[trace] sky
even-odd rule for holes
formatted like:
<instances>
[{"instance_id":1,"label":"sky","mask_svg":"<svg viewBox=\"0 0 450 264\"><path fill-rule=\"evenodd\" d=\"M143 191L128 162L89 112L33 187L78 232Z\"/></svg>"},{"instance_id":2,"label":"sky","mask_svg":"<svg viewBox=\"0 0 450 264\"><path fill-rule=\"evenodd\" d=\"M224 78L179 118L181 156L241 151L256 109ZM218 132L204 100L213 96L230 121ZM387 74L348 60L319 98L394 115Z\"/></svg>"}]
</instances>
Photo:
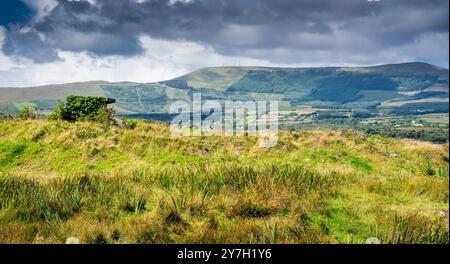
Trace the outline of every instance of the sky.
<instances>
[{"instance_id":1,"label":"sky","mask_svg":"<svg viewBox=\"0 0 450 264\"><path fill-rule=\"evenodd\" d=\"M0 0L0 87L20 87L95 80L149 82L165 80L182 75L201 67L218 66L275 66L292 67L325 66L360 66L417 61L426 62L447 68L449 64L449 0L182 0Z\"/></svg>"}]
</instances>

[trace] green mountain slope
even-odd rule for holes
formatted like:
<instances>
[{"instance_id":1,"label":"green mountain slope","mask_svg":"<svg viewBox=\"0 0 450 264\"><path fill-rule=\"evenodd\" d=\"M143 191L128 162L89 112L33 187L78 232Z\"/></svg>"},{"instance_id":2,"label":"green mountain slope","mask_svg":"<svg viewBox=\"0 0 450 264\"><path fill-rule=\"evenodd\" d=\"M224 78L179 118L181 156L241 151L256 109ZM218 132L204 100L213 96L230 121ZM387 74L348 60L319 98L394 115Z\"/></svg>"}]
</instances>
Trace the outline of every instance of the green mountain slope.
<instances>
[{"instance_id":1,"label":"green mountain slope","mask_svg":"<svg viewBox=\"0 0 450 264\"><path fill-rule=\"evenodd\" d=\"M177 100L189 101L193 93L202 93L203 99L226 100L279 100L283 109L294 110L305 106L328 107L343 107L351 109L367 109L394 113L435 112L448 112L449 70L431 64L414 62L410 63L384 65L369 67L290 68L244 67L221 67L203 68L175 79L153 83L142 84L138 83L120 83L96 82L78 83L27 88L0 88L0 111L16 110L26 103L36 104L42 109L49 109L55 106L58 99L62 99L71 94L82 95L102 95L117 99L116 107L119 112L144 114L155 113L166 113L173 102Z\"/></svg>"}]
</instances>

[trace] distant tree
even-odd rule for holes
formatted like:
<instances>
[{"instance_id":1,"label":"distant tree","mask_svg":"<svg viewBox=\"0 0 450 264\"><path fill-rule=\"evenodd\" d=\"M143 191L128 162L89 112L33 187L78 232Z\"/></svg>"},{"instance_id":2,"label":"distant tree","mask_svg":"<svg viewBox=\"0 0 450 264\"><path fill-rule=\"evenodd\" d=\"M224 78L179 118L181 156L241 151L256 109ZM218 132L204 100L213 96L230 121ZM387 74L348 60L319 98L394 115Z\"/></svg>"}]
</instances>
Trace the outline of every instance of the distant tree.
<instances>
[{"instance_id":1,"label":"distant tree","mask_svg":"<svg viewBox=\"0 0 450 264\"><path fill-rule=\"evenodd\" d=\"M11 120L15 118L15 114L12 112L3 112L5 113L0 113L0 119Z\"/></svg>"},{"instance_id":2,"label":"distant tree","mask_svg":"<svg viewBox=\"0 0 450 264\"><path fill-rule=\"evenodd\" d=\"M31 119L35 119L37 116L37 111L36 107L28 106L26 106L22 108L18 115L19 118L23 120Z\"/></svg>"},{"instance_id":3,"label":"distant tree","mask_svg":"<svg viewBox=\"0 0 450 264\"><path fill-rule=\"evenodd\" d=\"M368 118L373 116L373 115L370 111L366 110L353 110L352 113L353 118Z\"/></svg>"}]
</instances>

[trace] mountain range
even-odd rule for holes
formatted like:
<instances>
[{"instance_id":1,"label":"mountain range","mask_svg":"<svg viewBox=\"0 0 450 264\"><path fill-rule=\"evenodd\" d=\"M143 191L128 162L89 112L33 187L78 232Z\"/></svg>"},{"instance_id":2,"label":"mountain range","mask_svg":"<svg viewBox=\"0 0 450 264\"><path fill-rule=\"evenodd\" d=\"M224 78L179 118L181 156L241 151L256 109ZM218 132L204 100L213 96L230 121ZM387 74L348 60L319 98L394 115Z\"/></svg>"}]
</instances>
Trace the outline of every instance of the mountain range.
<instances>
[{"instance_id":1,"label":"mountain range","mask_svg":"<svg viewBox=\"0 0 450 264\"><path fill-rule=\"evenodd\" d=\"M146 114L167 113L171 104L178 100L190 101L193 93L201 93L203 99L226 100L280 100L280 109L293 110L305 107L360 109L387 113L406 114L429 113L448 113L449 89L449 70L438 66L419 62L392 64L364 67L319 67L297 68L253 67L214 67L202 68L174 79L151 83L117 82L96 81L22 88L0 88L0 111L17 111L25 105L34 105L43 110L51 110L60 100L64 100L68 95L82 95L105 96L116 99L116 110L123 114Z\"/></svg>"}]
</instances>

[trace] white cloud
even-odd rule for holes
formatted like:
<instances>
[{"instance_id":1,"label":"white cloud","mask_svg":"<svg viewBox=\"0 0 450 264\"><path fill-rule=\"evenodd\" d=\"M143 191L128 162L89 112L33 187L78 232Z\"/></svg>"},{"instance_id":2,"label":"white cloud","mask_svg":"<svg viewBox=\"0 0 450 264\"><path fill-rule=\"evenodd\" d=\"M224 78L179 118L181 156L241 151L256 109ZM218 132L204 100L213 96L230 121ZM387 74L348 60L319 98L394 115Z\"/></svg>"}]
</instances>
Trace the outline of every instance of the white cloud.
<instances>
[{"instance_id":1,"label":"white cloud","mask_svg":"<svg viewBox=\"0 0 450 264\"><path fill-rule=\"evenodd\" d=\"M267 61L242 57L231 57L218 54L212 48L188 41L171 41L155 39L145 36L140 39L145 49L145 54L134 57L124 57L118 56L96 57L84 52L80 53L57 51L62 60L48 63L38 64L23 58L9 58L0 53L0 60L2 64L0 71L0 86L4 87L11 86L28 86L96 80L117 81L151 82L174 78L201 67L210 66L233 65L254 65L275 66ZM3 62L11 62L5 67Z\"/></svg>"},{"instance_id":2,"label":"white cloud","mask_svg":"<svg viewBox=\"0 0 450 264\"><path fill-rule=\"evenodd\" d=\"M193 1L191 0L169 0L171 1L168 3L172 5L177 3L178 2L185 3L189 3ZM147 0L135 0L138 2L144 2Z\"/></svg>"}]
</instances>

